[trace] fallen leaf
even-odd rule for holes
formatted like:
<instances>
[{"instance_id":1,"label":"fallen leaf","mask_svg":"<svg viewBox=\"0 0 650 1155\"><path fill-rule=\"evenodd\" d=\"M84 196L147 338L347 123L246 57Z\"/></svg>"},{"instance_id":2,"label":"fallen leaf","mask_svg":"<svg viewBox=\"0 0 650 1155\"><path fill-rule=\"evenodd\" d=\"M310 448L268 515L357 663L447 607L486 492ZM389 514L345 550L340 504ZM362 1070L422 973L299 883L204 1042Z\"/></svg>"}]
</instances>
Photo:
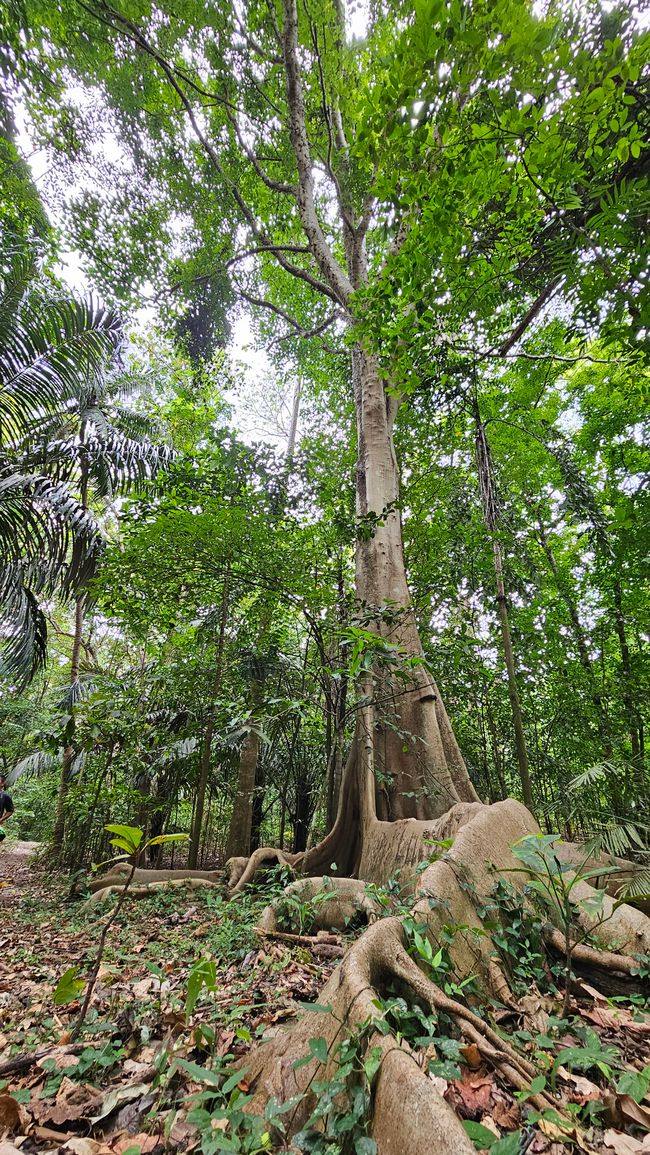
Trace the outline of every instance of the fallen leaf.
<instances>
[{"instance_id":1,"label":"fallen leaf","mask_svg":"<svg viewBox=\"0 0 650 1155\"><path fill-rule=\"evenodd\" d=\"M609 1120L615 1127L631 1124L641 1127L646 1131L650 1131L650 1108L637 1103L630 1095L603 1092L602 1097L607 1109Z\"/></svg>"},{"instance_id":2,"label":"fallen leaf","mask_svg":"<svg viewBox=\"0 0 650 1155\"><path fill-rule=\"evenodd\" d=\"M89 1138L74 1136L63 1145L63 1150L73 1152L73 1155L111 1155L110 1148L105 1144Z\"/></svg>"},{"instance_id":3,"label":"fallen leaf","mask_svg":"<svg viewBox=\"0 0 650 1155\"><path fill-rule=\"evenodd\" d=\"M116 1087L111 1090L104 1100L98 1113L91 1117L90 1122L96 1124L106 1117L121 1104L131 1102L150 1091L148 1084L142 1083L137 1084L128 1084Z\"/></svg>"},{"instance_id":4,"label":"fallen leaf","mask_svg":"<svg viewBox=\"0 0 650 1155\"><path fill-rule=\"evenodd\" d=\"M446 1096L462 1118L477 1120L484 1114L490 1111L494 1081L491 1076L468 1076L461 1080L454 1080L450 1082Z\"/></svg>"},{"instance_id":5,"label":"fallen leaf","mask_svg":"<svg viewBox=\"0 0 650 1155\"><path fill-rule=\"evenodd\" d=\"M562 1126L551 1121L542 1118L536 1124L543 1134L548 1138L564 1143L568 1140L574 1142L584 1151L592 1155L593 1149L586 1142L583 1134L579 1128L568 1124Z\"/></svg>"},{"instance_id":6,"label":"fallen leaf","mask_svg":"<svg viewBox=\"0 0 650 1155\"><path fill-rule=\"evenodd\" d=\"M10 1095L3 1092L0 1096L0 1133L4 1136L14 1133L21 1128L22 1120L20 1107L16 1100Z\"/></svg>"},{"instance_id":7,"label":"fallen leaf","mask_svg":"<svg viewBox=\"0 0 650 1155\"><path fill-rule=\"evenodd\" d=\"M492 1116L494 1120L502 1129L510 1131L515 1130L521 1125L521 1113L519 1105L516 1102L509 1105L499 1100L495 1105L492 1111Z\"/></svg>"},{"instance_id":8,"label":"fallen leaf","mask_svg":"<svg viewBox=\"0 0 650 1155\"><path fill-rule=\"evenodd\" d=\"M478 1047L475 1043L471 1043L460 1047L460 1052L464 1060L469 1068L476 1071L480 1068L482 1061L480 1052Z\"/></svg>"},{"instance_id":9,"label":"fallen leaf","mask_svg":"<svg viewBox=\"0 0 650 1155\"><path fill-rule=\"evenodd\" d=\"M428 1072L428 1079L433 1085L436 1091L442 1096L444 1096L448 1088L448 1080Z\"/></svg>"},{"instance_id":10,"label":"fallen leaf","mask_svg":"<svg viewBox=\"0 0 650 1155\"><path fill-rule=\"evenodd\" d=\"M139 1147L141 1155L148 1155L158 1146L162 1145L163 1141L160 1137L141 1132L134 1135L129 1134L120 1136L117 1141L112 1143L109 1149L112 1155L121 1155L130 1148Z\"/></svg>"},{"instance_id":11,"label":"fallen leaf","mask_svg":"<svg viewBox=\"0 0 650 1155\"><path fill-rule=\"evenodd\" d=\"M639 1021L635 1019L627 1008L617 1007L598 1006L589 1011L581 1010L581 1016L607 1030L624 1028L634 1034L641 1035L650 1034L650 1020Z\"/></svg>"},{"instance_id":12,"label":"fallen leaf","mask_svg":"<svg viewBox=\"0 0 650 1155\"><path fill-rule=\"evenodd\" d=\"M642 1142L631 1136L609 1129L604 1134L603 1141L608 1148L612 1148L617 1155L643 1155L650 1150L650 1147L646 1145L646 1141Z\"/></svg>"},{"instance_id":13,"label":"fallen leaf","mask_svg":"<svg viewBox=\"0 0 650 1155\"><path fill-rule=\"evenodd\" d=\"M38 1123L50 1123L57 1127L84 1118L89 1118L102 1102L101 1092L96 1088L88 1084L80 1085L73 1082L68 1077L64 1076L54 1102L44 1099L31 1100L29 1110Z\"/></svg>"}]
</instances>

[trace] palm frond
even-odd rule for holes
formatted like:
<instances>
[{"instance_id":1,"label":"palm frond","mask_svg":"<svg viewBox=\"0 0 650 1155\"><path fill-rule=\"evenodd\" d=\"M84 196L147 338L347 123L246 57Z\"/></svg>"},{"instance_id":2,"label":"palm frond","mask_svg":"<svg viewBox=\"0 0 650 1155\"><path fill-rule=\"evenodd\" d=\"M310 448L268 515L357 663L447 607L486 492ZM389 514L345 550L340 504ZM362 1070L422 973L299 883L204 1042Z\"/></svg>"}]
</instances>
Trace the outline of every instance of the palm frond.
<instances>
[{"instance_id":1,"label":"palm frond","mask_svg":"<svg viewBox=\"0 0 650 1155\"><path fill-rule=\"evenodd\" d=\"M20 437L29 429L30 421L48 411L56 410L78 390L80 378L97 376L118 348L121 338L120 322L116 314L95 302L70 299L41 303L39 309L26 303L7 321L6 316L0 326L0 429L4 443Z\"/></svg>"},{"instance_id":2,"label":"palm frond","mask_svg":"<svg viewBox=\"0 0 650 1155\"><path fill-rule=\"evenodd\" d=\"M47 751L39 750L33 752L19 760L8 773L8 783L13 785L21 776L38 776L60 765L60 757Z\"/></svg>"},{"instance_id":3,"label":"palm frond","mask_svg":"<svg viewBox=\"0 0 650 1155\"><path fill-rule=\"evenodd\" d=\"M44 477L14 472L5 459L0 474L0 672L7 677L15 677L22 688L44 666L47 653L47 624L38 600L56 594L65 600L88 581L95 571L102 546L102 537L97 523L64 486Z\"/></svg>"}]
</instances>

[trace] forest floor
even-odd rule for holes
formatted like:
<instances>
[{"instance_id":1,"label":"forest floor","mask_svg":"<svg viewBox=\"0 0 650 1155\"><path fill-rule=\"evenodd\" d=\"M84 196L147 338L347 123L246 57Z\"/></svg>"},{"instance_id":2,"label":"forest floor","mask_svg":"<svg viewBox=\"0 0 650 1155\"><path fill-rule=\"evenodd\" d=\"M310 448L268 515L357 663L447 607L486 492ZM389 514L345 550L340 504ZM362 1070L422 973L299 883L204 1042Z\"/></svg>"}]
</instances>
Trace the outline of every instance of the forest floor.
<instances>
[{"instance_id":1,"label":"forest floor","mask_svg":"<svg viewBox=\"0 0 650 1155\"><path fill-rule=\"evenodd\" d=\"M216 889L176 890L128 903L109 930L89 1013L77 1039L74 1029L83 993L78 979L90 973L109 906L86 907L70 894L70 886L33 859L33 845L6 841L0 856L0 1155L57 1153L79 1155L160 1155L164 1152L297 1151L263 1128L254 1138L241 1108L248 1092L244 1058L253 1041L273 1035L307 1004L313 1004L347 943L337 935L321 935L301 942L259 937L254 922L269 895L251 893L229 900ZM530 1111L530 1093L512 1093L482 1061L477 1049L445 1040L420 1044L420 1056L436 1085L464 1121L477 1149L504 1155L554 1155L578 1151L603 1155L650 1155L650 1020L643 997L611 998L583 982L567 1021L558 1020L559 997L544 991L531 982L517 1010L492 1008L493 1024L540 1064L540 1077L555 1092L562 1117ZM245 1069L232 1077L233 1061ZM332 1155L347 1148L331 1145Z\"/></svg>"}]
</instances>

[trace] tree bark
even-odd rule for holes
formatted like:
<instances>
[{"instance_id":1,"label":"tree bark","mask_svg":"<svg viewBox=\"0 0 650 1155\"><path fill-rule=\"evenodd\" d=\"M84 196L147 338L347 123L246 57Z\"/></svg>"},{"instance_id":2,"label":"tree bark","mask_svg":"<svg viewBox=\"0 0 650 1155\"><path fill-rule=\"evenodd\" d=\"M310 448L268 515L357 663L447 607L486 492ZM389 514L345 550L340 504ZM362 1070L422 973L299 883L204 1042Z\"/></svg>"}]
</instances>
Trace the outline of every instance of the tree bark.
<instances>
[{"instance_id":1,"label":"tree bark","mask_svg":"<svg viewBox=\"0 0 650 1155\"><path fill-rule=\"evenodd\" d=\"M612 755L612 741L607 714L602 696L599 692L584 632L576 604L571 591L559 571L556 559L546 533L543 523L539 521L539 542L546 558L558 591L566 606L572 626L580 663L589 681L591 699L596 713L597 725L604 755L607 759Z\"/></svg>"},{"instance_id":2,"label":"tree bark","mask_svg":"<svg viewBox=\"0 0 650 1155\"><path fill-rule=\"evenodd\" d=\"M215 702L209 708L201 747L200 764L191 830L188 863L190 868L195 868L198 863L204 811L206 789L209 777L211 758L211 748L214 731ZM219 693L223 672L223 660L229 599L229 575L226 569L222 593L222 600L213 690L213 699Z\"/></svg>"},{"instance_id":3,"label":"tree bark","mask_svg":"<svg viewBox=\"0 0 650 1155\"><path fill-rule=\"evenodd\" d=\"M484 426L480 416L477 399L474 403L475 440L476 456L482 507L485 524L491 540L494 562L497 606L505 661L518 767L522 786L523 801L530 810L534 810L534 803L521 705L519 694L505 587L502 550L497 531L499 516L492 461Z\"/></svg>"},{"instance_id":4,"label":"tree bark","mask_svg":"<svg viewBox=\"0 0 650 1155\"><path fill-rule=\"evenodd\" d=\"M73 761L74 757L74 748L72 744L68 744L64 749L56 803L54 827L52 837L52 846L54 857L58 859L62 856L65 837L66 817L66 807ZM75 605L75 621L71 656L70 675L69 683L71 688L75 686L79 679L80 657L83 632L86 596L84 592L77 597Z\"/></svg>"},{"instance_id":5,"label":"tree bark","mask_svg":"<svg viewBox=\"0 0 650 1155\"><path fill-rule=\"evenodd\" d=\"M226 860L233 856L245 856L250 854L253 801L260 743L257 714L261 701L263 685L260 679L254 678L251 689L251 709L250 726L241 750L239 764L237 791L235 796L225 854Z\"/></svg>"},{"instance_id":6,"label":"tree bark","mask_svg":"<svg viewBox=\"0 0 650 1155\"><path fill-rule=\"evenodd\" d=\"M614 619L621 655L623 702L629 729L632 759L638 762L641 748L641 743L639 737L639 716L635 705L632 667L623 604L621 580L617 577L614 583Z\"/></svg>"}]
</instances>

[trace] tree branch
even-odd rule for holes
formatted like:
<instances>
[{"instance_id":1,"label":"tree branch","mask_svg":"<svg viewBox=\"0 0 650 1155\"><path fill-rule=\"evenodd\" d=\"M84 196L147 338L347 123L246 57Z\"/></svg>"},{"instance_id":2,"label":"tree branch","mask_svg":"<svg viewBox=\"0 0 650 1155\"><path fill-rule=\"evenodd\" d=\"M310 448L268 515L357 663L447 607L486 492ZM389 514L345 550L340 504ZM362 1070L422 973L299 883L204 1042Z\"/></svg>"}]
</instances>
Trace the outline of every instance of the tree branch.
<instances>
[{"instance_id":1,"label":"tree branch","mask_svg":"<svg viewBox=\"0 0 650 1155\"><path fill-rule=\"evenodd\" d=\"M229 268L250 256L258 255L265 252L276 254L279 252L287 252L310 255L311 253L309 246L293 245L289 244L285 245L276 245L268 243L246 249L236 254L225 263L225 268Z\"/></svg>"},{"instance_id":2,"label":"tree branch","mask_svg":"<svg viewBox=\"0 0 650 1155\"><path fill-rule=\"evenodd\" d=\"M500 344L496 350L500 356L505 356L521 337L546 303L550 300L561 283L562 279L560 275L549 282L538 296L507 339Z\"/></svg>"},{"instance_id":3,"label":"tree branch","mask_svg":"<svg viewBox=\"0 0 650 1155\"><path fill-rule=\"evenodd\" d=\"M333 291L334 298L345 306L352 292L353 286L334 256L327 242L317 215L315 206L311 156L307 133L298 54L298 29L296 0L283 0L284 18L283 49L287 81L287 90L289 114L289 131L298 170L298 208L302 224L311 247L314 258L325 279Z\"/></svg>"},{"instance_id":4,"label":"tree branch","mask_svg":"<svg viewBox=\"0 0 650 1155\"><path fill-rule=\"evenodd\" d=\"M319 336L342 315L338 309L333 311L324 321L310 329L306 329L292 316L285 310L267 299L254 296L238 286L238 291L241 297L246 300L249 304L267 309L283 319L294 331L278 339L280 341L285 341L291 337L308 338ZM339 355L343 351L337 350L323 342L323 346L326 351L335 355Z\"/></svg>"}]
</instances>

